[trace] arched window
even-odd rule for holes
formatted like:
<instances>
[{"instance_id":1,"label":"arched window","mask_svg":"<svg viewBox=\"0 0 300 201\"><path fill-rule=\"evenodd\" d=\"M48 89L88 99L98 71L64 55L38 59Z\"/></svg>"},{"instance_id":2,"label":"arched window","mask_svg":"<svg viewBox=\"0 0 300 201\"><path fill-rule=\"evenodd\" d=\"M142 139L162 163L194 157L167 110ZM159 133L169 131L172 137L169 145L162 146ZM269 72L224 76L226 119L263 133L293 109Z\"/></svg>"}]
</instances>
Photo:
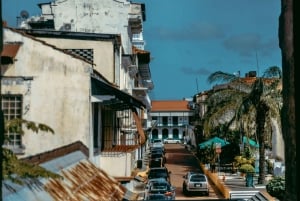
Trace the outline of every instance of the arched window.
<instances>
[{"instance_id":1,"label":"arched window","mask_svg":"<svg viewBox=\"0 0 300 201\"><path fill-rule=\"evenodd\" d=\"M154 129L153 131L152 129L152 139L158 139L158 129Z\"/></svg>"},{"instance_id":2,"label":"arched window","mask_svg":"<svg viewBox=\"0 0 300 201\"><path fill-rule=\"evenodd\" d=\"M175 139L179 139L179 131L176 127L174 130L173 128L173 138Z\"/></svg>"},{"instance_id":3,"label":"arched window","mask_svg":"<svg viewBox=\"0 0 300 201\"><path fill-rule=\"evenodd\" d=\"M168 138L169 133L168 128L167 130L166 128L162 130L162 137L163 139Z\"/></svg>"}]
</instances>

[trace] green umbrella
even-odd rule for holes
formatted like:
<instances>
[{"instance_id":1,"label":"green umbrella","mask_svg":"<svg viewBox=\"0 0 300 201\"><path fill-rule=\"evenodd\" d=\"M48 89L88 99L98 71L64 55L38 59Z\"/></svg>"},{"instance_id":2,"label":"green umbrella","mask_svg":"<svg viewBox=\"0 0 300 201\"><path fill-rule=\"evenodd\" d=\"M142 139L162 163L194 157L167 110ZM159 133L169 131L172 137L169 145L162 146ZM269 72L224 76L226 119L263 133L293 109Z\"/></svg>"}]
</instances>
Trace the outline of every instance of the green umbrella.
<instances>
[{"instance_id":1,"label":"green umbrella","mask_svg":"<svg viewBox=\"0 0 300 201\"><path fill-rule=\"evenodd\" d=\"M220 144L221 146L222 147L230 143L225 140L218 137L214 137L206 141L201 143L198 145L200 149L201 149L211 146L213 143L213 145L216 144Z\"/></svg>"},{"instance_id":2,"label":"green umbrella","mask_svg":"<svg viewBox=\"0 0 300 201\"><path fill-rule=\"evenodd\" d=\"M253 147L258 148L259 146L259 144L255 142L255 141L251 139L246 137L245 135L243 138L243 142L244 144L248 144Z\"/></svg>"}]
</instances>

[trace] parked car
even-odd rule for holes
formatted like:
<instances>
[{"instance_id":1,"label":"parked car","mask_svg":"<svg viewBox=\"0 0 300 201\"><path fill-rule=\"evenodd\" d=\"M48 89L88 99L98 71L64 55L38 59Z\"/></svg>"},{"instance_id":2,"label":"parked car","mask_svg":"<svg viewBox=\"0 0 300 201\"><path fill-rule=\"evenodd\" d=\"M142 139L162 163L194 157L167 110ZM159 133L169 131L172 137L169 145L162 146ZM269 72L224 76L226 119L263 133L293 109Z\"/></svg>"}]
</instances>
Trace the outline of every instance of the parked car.
<instances>
[{"instance_id":1,"label":"parked car","mask_svg":"<svg viewBox=\"0 0 300 201\"><path fill-rule=\"evenodd\" d=\"M187 172L186 175L183 176L184 180L183 181L183 188L182 186L183 192L186 196L187 195L191 192L199 192L203 193L208 196L209 194L209 187L208 180L205 174L194 172Z\"/></svg>"},{"instance_id":2,"label":"parked car","mask_svg":"<svg viewBox=\"0 0 300 201\"><path fill-rule=\"evenodd\" d=\"M168 196L167 198L164 194L156 193L158 194L150 194L144 197L144 200L150 201L155 200L168 200Z\"/></svg>"},{"instance_id":3,"label":"parked car","mask_svg":"<svg viewBox=\"0 0 300 201\"><path fill-rule=\"evenodd\" d=\"M149 168L162 167L166 166L163 164L165 164L163 158L150 158L149 161Z\"/></svg>"},{"instance_id":4,"label":"parked car","mask_svg":"<svg viewBox=\"0 0 300 201\"><path fill-rule=\"evenodd\" d=\"M161 147L150 147L150 153L159 152L161 152L165 154L165 149L162 145Z\"/></svg>"},{"instance_id":5,"label":"parked car","mask_svg":"<svg viewBox=\"0 0 300 201\"><path fill-rule=\"evenodd\" d=\"M163 143L166 144L172 144L170 143L177 144L182 143L180 139L170 138L165 138L164 140L163 138Z\"/></svg>"},{"instance_id":6,"label":"parked car","mask_svg":"<svg viewBox=\"0 0 300 201\"><path fill-rule=\"evenodd\" d=\"M162 162L163 164L166 163L166 158L164 154L162 153L151 153L149 156L150 161L152 159L158 159L156 158L162 159Z\"/></svg>"},{"instance_id":7,"label":"parked car","mask_svg":"<svg viewBox=\"0 0 300 201\"><path fill-rule=\"evenodd\" d=\"M164 145L162 139L153 139L151 146L152 147L164 147Z\"/></svg>"},{"instance_id":8,"label":"parked car","mask_svg":"<svg viewBox=\"0 0 300 201\"><path fill-rule=\"evenodd\" d=\"M170 174L171 172L165 167L158 167L156 168L150 168L148 172L147 171L148 175L148 180L158 178L163 178L169 182L170 184Z\"/></svg>"},{"instance_id":9,"label":"parked car","mask_svg":"<svg viewBox=\"0 0 300 201\"><path fill-rule=\"evenodd\" d=\"M171 186L171 185L169 182L162 178L158 179L153 179L149 181L148 182L145 188L145 200L150 200L152 195L157 195L159 194L164 195L165 200L175 200L175 187Z\"/></svg>"}]
</instances>

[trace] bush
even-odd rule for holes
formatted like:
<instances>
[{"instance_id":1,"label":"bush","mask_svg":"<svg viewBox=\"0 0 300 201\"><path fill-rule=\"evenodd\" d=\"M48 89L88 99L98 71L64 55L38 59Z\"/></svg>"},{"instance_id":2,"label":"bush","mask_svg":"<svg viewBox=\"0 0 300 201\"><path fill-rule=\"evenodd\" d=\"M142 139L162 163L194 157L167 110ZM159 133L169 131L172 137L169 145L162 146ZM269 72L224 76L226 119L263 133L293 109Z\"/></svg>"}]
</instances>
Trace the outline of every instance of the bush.
<instances>
[{"instance_id":1,"label":"bush","mask_svg":"<svg viewBox=\"0 0 300 201\"><path fill-rule=\"evenodd\" d=\"M284 196L285 190L285 178L283 177L274 177L274 178L270 180L270 182L266 185L266 189L269 194L274 197L279 198L277 199L282 200Z\"/></svg>"}]
</instances>

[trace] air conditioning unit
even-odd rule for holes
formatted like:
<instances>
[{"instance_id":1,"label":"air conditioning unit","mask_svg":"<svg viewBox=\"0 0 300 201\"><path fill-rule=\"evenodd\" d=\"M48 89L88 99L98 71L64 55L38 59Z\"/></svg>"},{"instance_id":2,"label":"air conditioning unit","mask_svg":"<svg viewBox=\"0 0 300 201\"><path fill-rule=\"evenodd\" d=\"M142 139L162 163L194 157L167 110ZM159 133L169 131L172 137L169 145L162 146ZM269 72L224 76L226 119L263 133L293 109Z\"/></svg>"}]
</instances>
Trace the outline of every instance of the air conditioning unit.
<instances>
[{"instance_id":1,"label":"air conditioning unit","mask_svg":"<svg viewBox=\"0 0 300 201\"><path fill-rule=\"evenodd\" d=\"M71 24L70 23L66 23L63 25L64 29L64 30L69 31L71 30Z\"/></svg>"}]
</instances>

